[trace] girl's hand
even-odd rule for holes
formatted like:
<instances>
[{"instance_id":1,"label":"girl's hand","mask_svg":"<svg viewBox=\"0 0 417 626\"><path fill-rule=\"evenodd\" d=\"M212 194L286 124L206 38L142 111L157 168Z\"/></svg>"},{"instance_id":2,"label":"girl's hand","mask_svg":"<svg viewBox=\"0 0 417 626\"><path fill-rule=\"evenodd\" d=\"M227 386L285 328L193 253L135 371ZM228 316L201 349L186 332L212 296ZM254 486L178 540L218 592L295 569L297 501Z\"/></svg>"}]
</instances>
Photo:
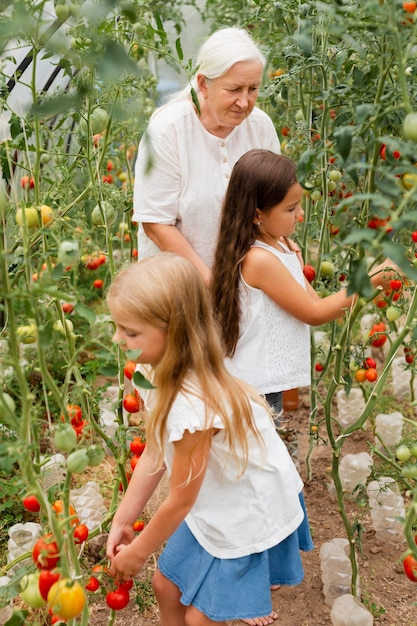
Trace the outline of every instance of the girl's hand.
<instances>
[{"instance_id":1,"label":"girl's hand","mask_svg":"<svg viewBox=\"0 0 417 626\"><path fill-rule=\"evenodd\" d=\"M370 276L372 285L375 287L381 286L384 290L390 289L390 284L391 280L404 277L404 273L400 270L396 264L389 259L387 259L382 263L371 270Z\"/></svg>"},{"instance_id":2,"label":"girl's hand","mask_svg":"<svg viewBox=\"0 0 417 626\"><path fill-rule=\"evenodd\" d=\"M130 544L136 536L133 527L128 527L124 525L118 525L114 520L108 537L106 549L106 555L111 561L118 553L121 547L124 547Z\"/></svg>"},{"instance_id":3,"label":"girl's hand","mask_svg":"<svg viewBox=\"0 0 417 626\"><path fill-rule=\"evenodd\" d=\"M119 580L130 580L138 574L144 565L144 561L137 554L134 549L134 544L124 545L122 544L117 546L115 550L116 554L111 560L111 565L109 571L109 575Z\"/></svg>"}]
</instances>

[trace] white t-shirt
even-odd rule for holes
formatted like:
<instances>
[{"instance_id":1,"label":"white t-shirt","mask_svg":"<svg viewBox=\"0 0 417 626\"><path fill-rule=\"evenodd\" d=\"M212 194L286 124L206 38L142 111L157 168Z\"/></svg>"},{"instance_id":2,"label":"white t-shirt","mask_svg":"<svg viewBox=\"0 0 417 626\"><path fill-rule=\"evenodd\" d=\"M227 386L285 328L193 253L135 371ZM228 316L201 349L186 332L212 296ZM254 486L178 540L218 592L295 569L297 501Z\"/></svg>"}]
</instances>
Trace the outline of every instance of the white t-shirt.
<instances>
[{"instance_id":1,"label":"white t-shirt","mask_svg":"<svg viewBox=\"0 0 417 626\"><path fill-rule=\"evenodd\" d=\"M251 114L225 138L219 138L208 132L200 121L190 100L183 100L166 106L155 112L150 121L148 128L140 142L135 168L134 205L133 221L177 226L196 252L210 269L212 264L222 203L232 169L237 160L248 150L258 148L266 149L280 153L280 144L272 121L266 113L255 107ZM147 238L140 223L138 237L138 259L153 255L160 250Z\"/></svg>"},{"instance_id":2,"label":"white t-shirt","mask_svg":"<svg viewBox=\"0 0 417 626\"><path fill-rule=\"evenodd\" d=\"M265 452L260 448L251 433L249 437L250 458L248 466L243 476L239 477L236 463L230 455L226 439L222 433L223 425L219 416L214 419L213 427L221 429L213 438L206 473L196 501L185 520L193 535L208 553L217 558L236 558L263 551L279 543L297 529L304 517L298 496L303 484L285 445L277 434L269 413L262 407L253 402L254 418L265 444ZM172 442L182 439L185 429L192 433L203 429L205 417L203 401L194 396L180 393L176 398L169 414L167 425L168 434L165 449L165 463L170 474L174 451Z\"/></svg>"},{"instance_id":3,"label":"white t-shirt","mask_svg":"<svg viewBox=\"0 0 417 626\"><path fill-rule=\"evenodd\" d=\"M310 362L310 326L300 321L273 302L262 290L249 286L241 276L239 292L241 311L240 334L234 356L225 363L234 374L257 389L262 394L277 392L310 385L311 381ZM305 288L305 280L300 262L296 254L284 245L286 252L282 252L260 241L256 241L254 245L270 251L281 261L299 284Z\"/></svg>"}]
</instances>

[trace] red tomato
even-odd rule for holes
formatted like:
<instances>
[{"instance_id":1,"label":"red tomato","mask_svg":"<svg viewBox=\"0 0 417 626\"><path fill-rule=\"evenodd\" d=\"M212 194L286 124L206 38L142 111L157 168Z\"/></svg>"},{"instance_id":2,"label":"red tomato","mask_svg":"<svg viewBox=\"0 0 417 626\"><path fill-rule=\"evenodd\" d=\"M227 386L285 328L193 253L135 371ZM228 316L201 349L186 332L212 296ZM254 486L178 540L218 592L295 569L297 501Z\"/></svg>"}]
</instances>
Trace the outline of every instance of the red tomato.
<instances>
[{"instance_id":1,"label":"red tomato","mask_svg":"<svg viewBox=\"0 0 417 626\"><path fill-rule=\"evenodd\" d=\"M75 404L69 404L71 405L67 405L67 412L70 419L72 425L80 424L82 421L82 410L80 406Z\"/></svg>"},{"instance_id":2,"label":"red tomato","mask_svg":"<svg viewBox=\"0 0 417 626\"><path fill-rule=\"evenodd\" d=\"M36 496L32 495L27 495L23 500L23 505L26 510L33 512L37 512L40 510L41 506Z\"/></svg>"},{"instance_id":3,"label":"red tomato","mask_svg":"<svg viewBox=\"0 0 417 626\"><path fill-rule=\"evenodd\" d=\"M101 289L103 286L104 285L104 281L101 279L95 279L93 283L94 288L99 289Z\"/></svg>"},{"instance_id":4,"label":"red tomato","mask_svg":"<svg viewBox=\"0 0 417 626\"><path fill-rule=\"evenodd\" d=\"M133 586L133 580L129 580L127 581L116 581L116 585L120 588L127 589L125 590L130 591Z\"/></svg>"},{"instance_id":5,"label":"red tomato","mask_svg":"<svg viewBox=\"0 0 417 626\"><path fill-rule=\"evenodd\" d=\"M74 310L74 306L70 303L65 302L63 303L62 304L62 309L64 313L70 313Z\"/></svg>"},{"instance_id":6,"label":"red tomato","mask_svg":"<svg viewBox=\"0 0 417 626\"><path fill-rule=\"evenodd\" d=\"M305 276L309 283L311 283L314 281L316 274L314 267L308 264L305 264L303 268L303 272Z\"/></svg>"},{"instance_id":7,"label":"red tomato","mask_svg":"<svg viewBox=\"0 0 417 626\"><path fill-rule=\"evenodd\" d=\"M364 362L364 367L367 368L372 368L376 369L377 365L375 360L373 358L369 357L367 357Z\"/></svg>"},{"instance_id":8,"label":"red tomato","mask_svg":"<svg viewBox=\"0 0 417 626\"><path fill-rule=\"evenodd\" d=\"M128 590L123 588L124 587L120 587L115 590L108 592L106 596L106 602L110 609L115 610L121 610L125 608L128 604L130 599Z\"/></svg>"},{"instance_id":9,"label":"red tomato","mask_svg":"<svg viewBox=\"0 0 417 626\"><path fill-rule=\"evenodd\" d=\"M140 456L139 455L135 455L131 457L130 463L132 471L134 470L139 460L140 460Z\"/></svg>"},{"instance_id":10,"label":"red tomato","mask_svg":"<svg viewBox=\"0 0 417 626\"><path fill-rule=\"evenodd\" d=\"M390 281L390 286L393 291L397 291L401 290L402 286L402 281L398 279L394 279Z\"/></svg>"},{"instance_id":11,"label":"red tomato","mask_svg":"<svg viewBox=\"0 0 417 626\"><path fill-rule=\"evenodd\" d=\"M376 369L372 368L369 368L365 370L365 375L366 379L370 382L375 382L377 379L378 375Z\"/></svg>"},{"instance_id":12,"label":"red tomato","mask_svg":"<svg viewBox=\"0 0 417 626\"><path fill-rule=\"evenodd\" d=\"M380 150L380 155L381 159L385 161L386 159L386 144L382 144Z\"/></svg>"},{"instance_id":13,"label":"red tomato","mask_svg":"<svg viewBox=\"0 0 417 626\"><path fill-rule=\"evenodd\" d=\"M35 182L33 177L28 177L30 176L26 175L21 177L21 187L24 189L33 189L35 185Z\"/></svg>"},{"instance_id":14,"label":"red tomato","mask_svg":"<svg viewBox=\"0 0 417 626\"><path fill-rule=\"evenodd\" d=\"M315 371L320 372L322 372L324 370L324 366L320 363L316 363L315 366Z\"/></svg>"},{"instance_id":15,"label":"red tomato","mask_svg":"<svg viewBox=\"0 0 417 626\"><path fill-rule=\"evenodd\" d=\"M94 576L90 576L88 583L85 586L85 588L89 591L94 592L98 590L100 586L100 583L98 579Z\"/></svg>"},{"instance_id":16,"label":"red tomato","mask_svg":"<svg viewBox=\"0 0 417 626\"><path fill-rule=\"evenodd\" d=\"M103 183L107 183L111 184L113 181L113 176L110 174L106 175L103 175L102 177L102 181Z\"/></svg>"},{"instance_id":17,"label":"red tomato","mask_svg":"<svg viewBox=\"0 0 417 626\"><path fill-rule=\"evenodd\" d=\"M129 379L132 379L132 377L136 367L136 362L132 361L127 361L124 366L124 372L125 376Z\"/></svg>"},{"instance_id":18,"label":"red tomato","mask_svg":"<svg viewBox=\"0 0 417 626\"><path fill-rule=\"evenodd\" d=\"M123 400L123 406L126 411L130 413L135 413L139 411L141 403L136 393L130 393L125 396Z\"/></svg>"},{"instance_id":19,"label":"red tomato","mask_svg":"<svg viewBox=\"0 0 417 626\"><path fill-rule=\"evenodd\" d=\"M417 5L417 2L415 1L405 1L402 6L403 6L404 11L408 12L409 13L414 13L416 9Z\"/></svg>"},{"instance_id":20,"label":"red tomato","mask_svg":"<svg viewBox=\"0 0 417 626\"><path fill-rule=\"evenodd\" d=\"M409 364L413 363L414 359L414 355L411 353L407 353L405 356L405 361Z\"/></svg>"},{"instance_id":21,"label":"red tomato","mask_svg":"<svg viewBox=\"0 0 417 626\"><path fill-rule=\"evenodd\" d=\"M74 532L74 542L77 543L83 543L87 540L89 533L88 527L84 524L79 524L75 527Z\"/></svg>"},{"instance_id":22,"label":"red tomato","mask_svg":"<svg viewBox=\"0 0 417 626\"><path fill-rule=\"evenodd\" d=\"M114 167L113 162L110 160L108 160L107 163L107 168L106 166L107 171L112 171Z\"/></svg>"},{"instance_id":23,"label":"red tomato","mask_svg":"<svg viewBox=\"0 0 417 626\"><path fill-rule=\"evenodd\" d=\"M53 584L59 580L60 576L60 572L53 572L45 569L40 572L38 584L40 593L43 598L46 602L48 593Z\"/></svg>"},{"instance_id":24,"label":"red tomato","mask_svg":"<svg viewBox=\"0 0 417 626\"><path fill-rule=\"evenodd\" d=\"M406 556L403 562L403 568L405 573L408 578L414 582L417 582L417 561L414 556L411 554L407 556Z\"/></svg>"},{"instance_id":25,"label":"red tomato","mask_svg":"<svg viewBox=\"0 0 417 626\"><path fill-rule=\"evenodd\" d=\"M136 437L131 441L130 446L130 451L135 455L140 456L143 452L145 448L146 444L142 439L141 437Z\"/></svg>"},{"instance_id":26,"label":"red tomato","mask_svg":"<svg viewBox=\"0 0 417 626\"><path fill-rule=\"evenodd\" d=\"M376 336L371 342L374 347L382 347L386 341L387 337L385 333L386 329L385 323L377 323L373 325L368 336L373 337L375 334Z\"/></svg>"},{"instance_id":27,"label":"red tomato","mask_svg":"<svg viewBox=\"0 0 417 626\"><path fill-rule=\"evenodd\" d=\"M413 231L411 235L412 240L413 242L417 242L417 231Z\"/></svg>"},{"instance_id":28,"label":"red tomato","mask_svg":"<svg viewBox=\"0 0 417 626\"><path fill-rule=\"evenodd\" d=\"M143 529L145 525L145 521L139 519L135 521L133 525L133 528L135 532L141 532Z\"/></svg>"},{"instance_id":29,"label":"red tomato","mask_svg":"<svg viewBox=\"0 0 417 626\"><path fill-rule=\"evenodd\" d=\"M282 135L286 137L287 136L290 134L290 128L285 126L283 127L282 127L281 131Z\"/></svg>"},{"instance_id":30,"label":"red tomato","mask_svg":"<svg viewBox=\"0 0 417 626\"><path fill-rule=\"evenodd\" d=\"M59 550L56 542L52 540L52 535L48 534L38 539L33 548L32 553L32 558L37 567L41 569L51 570L55 568L59 561Z\"/></svg>"}]
</instances>

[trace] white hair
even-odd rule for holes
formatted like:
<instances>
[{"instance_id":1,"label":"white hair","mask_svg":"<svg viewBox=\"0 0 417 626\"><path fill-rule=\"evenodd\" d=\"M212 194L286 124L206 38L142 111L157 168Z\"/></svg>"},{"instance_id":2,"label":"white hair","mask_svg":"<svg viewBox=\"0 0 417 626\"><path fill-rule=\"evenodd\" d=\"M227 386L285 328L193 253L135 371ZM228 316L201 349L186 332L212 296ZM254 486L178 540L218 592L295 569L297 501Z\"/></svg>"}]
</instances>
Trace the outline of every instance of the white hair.
<instances>
[{"instance_id":1,"label":"white hair","mask_svg":"<svg viewBox=\"0 0 417 626\"><path fill-rule=\"evenodd\" d=\"M217 78L223 75L235 64L239 62L259 62L263 69L267 63L265 57L250 35L244 30L237 27L225 27L216 31L203 43L198 52L195 65L196 68L195 73L190 82L185 88L173 95L169 99L168 103L185 99L190 98L191 87L197 92L199 91L197 83L197 75L201 74L210 80Z\"/></svg>"}]
</instances>

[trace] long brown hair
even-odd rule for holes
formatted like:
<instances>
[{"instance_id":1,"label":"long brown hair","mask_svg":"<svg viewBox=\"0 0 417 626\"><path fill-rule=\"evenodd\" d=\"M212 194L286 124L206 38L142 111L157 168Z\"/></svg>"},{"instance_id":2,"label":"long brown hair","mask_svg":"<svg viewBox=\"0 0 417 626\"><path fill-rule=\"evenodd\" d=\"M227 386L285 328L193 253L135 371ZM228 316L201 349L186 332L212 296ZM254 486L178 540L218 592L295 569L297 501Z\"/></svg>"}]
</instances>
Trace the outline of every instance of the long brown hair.
<instances>
[{"instance_id":1,"label":"long brown hair","mask_svg":"<svg viewBox=\"0 0 417 626\"><path fill-rule=\"evenodd\" d=\"M240 317L239 290L240 266L246 254L256 239L256 226L254 222L257 209L267 213L276 205L283 201L289 190L297 181L295 164L291 159L267 150L255 149L247 152L236 162L231 175L223 204L213 268L212 287L212 298L214 315L219 328L226 356L233 356L239 336Z\"/></svg>"},{"instance_id":2,"label":"long brown hair","mask_svg":"<svg viewBox=\"0 0 417 626\"><path fill-rule=\"evenodd\" d=\"M153 371L152 381L155 386L156 402L147 418L146 427L146 438L155 444L160 453L159 459L162 463L164 435L168 415L175 397L181 390L190 389L190 381L197 381L197 392L193 385L192 392L202 399L206 408L206 428L209 428L215 415L221 416L231 453L235 457L242 472L246 466L248 457L247 434L250 429L258 440L256 425L253 421L250 397L260 404L266 405L254 390L232 376L225 367L222 347L212 313L210 294L200 275L192 263L180 256L164 252L134 263L117 274L108 291L107 300L111 312L122 311L124 318L128 316L167 331L167 344L163 357Z\"/></svg>"}]
</instances>

